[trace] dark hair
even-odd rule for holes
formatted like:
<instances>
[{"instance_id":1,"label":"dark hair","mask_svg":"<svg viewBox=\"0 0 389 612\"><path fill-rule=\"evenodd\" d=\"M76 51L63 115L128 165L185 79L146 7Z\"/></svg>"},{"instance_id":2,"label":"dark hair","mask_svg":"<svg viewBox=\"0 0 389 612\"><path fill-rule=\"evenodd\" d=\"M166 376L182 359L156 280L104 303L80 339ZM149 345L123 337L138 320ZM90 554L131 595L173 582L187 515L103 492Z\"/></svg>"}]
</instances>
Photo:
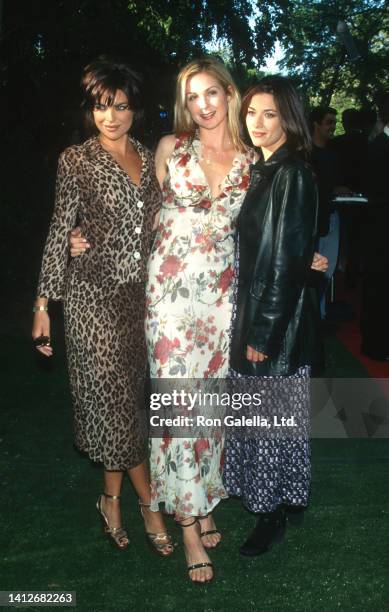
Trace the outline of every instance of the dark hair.
<instances>
[{"instance_id":1,"label":"dark hair","mask_svg":"<svg viewBox=\"0 0 389 612\"><path fill-rule=\"evenodd\" d=\"M105 103L109 106L113 105L116 92L121 89L127 96L129 105L134 114L133 127L136 127L141 119L143 114L140 89L141 85L141 79L139 75L123 61L105 56L100 56L84 68L81 83L83 98L81 106L85 113L88 127L94 127L94 121L92 112L95 104L100 103L103 96L106 96Z\"/></svg>"},{"instance_id":2,"label":"dark hair","mask_svg":"<svg viewBox=\"0 0 389 612\"><path fill-rule=\"evenodd\" d=\"M384 92L377 95L378 116L385 126L389 123L389 92Z\"/></svg>"},{"instance_id":3,"label":"dark hair","mask_svg":"<svg viewBox=\"0 0 389 612\"><path fill-rule=\"evenodd\" d=\"M304 156L308 156L312 147L311 138L304 113L303 105L297 91L291 82L286 78L278 76L269 76L263 78L255 85L249 89L243 97L241 115L244 123L247 114L248 108L253 97L258 94L267 93L273 95L275 103L280 114L280 122L286 136L286 145L291 152L299 152Z\"/></svg>"},{"instance_id":4,"label":"dark hair","mask_svg":"<svg viewBox=\"0 0 389 612\"><path fill-rule=\"evenodd\" d=\"M355 129L359 129L362 127L361 124L362 116L360 111L354 108L348 108L343 111L342 116L342 123L345 131Z\"/></svg>"},{"instance_id":5,"label":"dark hair","mask_svg":"<svg viewBox=\"0 0 389 612\"><path fill-rule=\"evenodd\" d=\"M377 121L377 114L375 110L369 107L365 107L360 110L361 126L365 133L369 135L371 131L374 127Z\"/></svg>"},{"instance_id":6,"label":"dark hair","mask_svg":"<svg viewBox=\"0 0 389 612\"><path fill-rule=\"evenodd\" d=\"M312 129L314 128L313 124L315 123L319 124L323 121L324 117L328 114L337 116L337 110L331 107L316 107L311 110L309 117Z\"/></svg>"}]
</instances>

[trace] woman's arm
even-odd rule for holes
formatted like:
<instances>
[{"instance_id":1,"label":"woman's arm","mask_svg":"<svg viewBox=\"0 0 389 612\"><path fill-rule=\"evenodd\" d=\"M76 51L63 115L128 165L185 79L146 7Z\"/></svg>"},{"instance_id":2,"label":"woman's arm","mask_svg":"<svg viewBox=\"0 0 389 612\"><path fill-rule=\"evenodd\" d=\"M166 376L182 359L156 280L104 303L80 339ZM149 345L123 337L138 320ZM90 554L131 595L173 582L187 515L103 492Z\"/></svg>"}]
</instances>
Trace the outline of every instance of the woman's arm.
<instances>
[{"instance_id":1,"label":"woman's arm","mask_svg":"<svg viewBox=\"0 0 389 612\"><path fill-rule=\"evenodd\" d=\"M55 205L44 250L37 295L41 297L47 297L54 300L62 300L64 291L66 270L68 265L68 234L76 225L78 211L80 204L80 195L77 177L77 169L79 154L72 149L67 149L60 156L57 173Z\"/></svg>"},{"instance_id":2,"label":"woman's arm","mask_svg":"<svg viewBox=\"0 0 389 612\"><path fill-rule=\"evenodd\" d=\"M41 338L41 340L36 346L37 350L47 357L51 357L53 350L50 344L50 319L47 310L47 306L48 300L45 298L38 298L34 305L34 312L32 332L32 337L34 341ZM40 310L41 307L45 310Z\"/></svg>"},{"instance_id":3,"label":"woman's arm","mask_svg":"<svg viewBox=\"0 0 389 612\"><path fill-rule=\"evenodd\" d=\"M162 188L163 182L166 176L168 167L167 168L167 163L173 152L175 147L176 139L175 135L173 134L162 137L158 144L155 155L155 165L156 175L161 188Z\"/></svg>"},{"instance_id":4,"label":"woman's arm","mask_svg":"<svg viewBox=\"0 0 389 612\"><path fill-rule=\"evenodd\" d=\"M60 156L57 173L55 205L44 250L41 270L38 284L37 297L34 304L34 316L32 334L34 340L42 336L50 339L50 321L47 310L48 299L59 300L63 298L65 281L65 275L68 262L68 233L75 226L80 202L80 198L75 169L75 164L77 157L73 150L68 149ZM46 344L37 345L38 350L49 357L52 353L52 348Z\"/></svg>"}]
</instances>

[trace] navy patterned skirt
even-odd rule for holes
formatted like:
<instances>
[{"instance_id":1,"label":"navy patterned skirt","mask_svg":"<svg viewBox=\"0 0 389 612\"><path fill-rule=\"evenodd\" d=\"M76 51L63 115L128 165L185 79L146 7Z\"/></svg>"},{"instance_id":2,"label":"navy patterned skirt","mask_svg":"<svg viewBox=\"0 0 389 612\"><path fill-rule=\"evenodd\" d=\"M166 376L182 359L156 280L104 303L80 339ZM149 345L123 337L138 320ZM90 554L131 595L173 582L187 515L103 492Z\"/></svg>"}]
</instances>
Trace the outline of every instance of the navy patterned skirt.
<instances>
[{"instance_id":1,"label":"navy patterned skirt","mask_svg":"<svg viewBox=\"0 0 389 612\"><path fill-rule=\"evenodd\" d=\"M259 436L226 434L225 449L224 483L229 495L240 497L245 507L255 513L271 512L283 504L295 506L307 506L310 489L311 474L309 432L309 377L310 367L301 367L296 374L286 377L261 377L243 376L234 371L230 371L231 383L239 378L240 385L244 384L245 390L253 394L265 385L270 389L271 402L277 403L277 389L284 388L284 396L293 389L293 395L290 403L291 410L302 424L297 435L273 437L265 435Z\"/></svg>"}]
</instances>

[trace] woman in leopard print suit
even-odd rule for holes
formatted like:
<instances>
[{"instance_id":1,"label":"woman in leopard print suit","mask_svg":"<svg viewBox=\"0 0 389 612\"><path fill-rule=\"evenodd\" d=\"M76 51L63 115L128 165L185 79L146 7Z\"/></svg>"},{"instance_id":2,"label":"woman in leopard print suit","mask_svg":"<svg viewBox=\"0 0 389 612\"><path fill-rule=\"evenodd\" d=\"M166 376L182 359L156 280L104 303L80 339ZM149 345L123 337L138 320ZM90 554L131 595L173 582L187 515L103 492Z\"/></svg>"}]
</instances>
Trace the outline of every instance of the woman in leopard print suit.
<instances>
[{"instance_id":1,"label":"woman in leopard print suit","mask_svg":"<svg viewBox=\"0 0 389 612\"><path fill-rule=\"evenodd\" d=\"M58 167L55 207L44 252L34 311L33 337L39 351L49 357L52 353L47 305L49 300L62 300L64 307L65 333L70 381L74 410L75 441L77 448L88 454L91 460L104 464L104 494L99 497L97 507L107 533L119 548L127 548L129 540L121 524L119 500L123 474L127 471L137 492L150 541L161 555L169 555L173 549L170 538L165 531L161 515L149 511L150 485L147 464L147 433L143 419L143 383L147 360L143 328L144 322L146 266L150 245L154 217L160 206L161 196L154 170L154 161L151 153L127 133L140 114L138 77L124 64L101 58L85 68L82 84L85 111L98 130L98 135L81 145L68 148L61 155ZM88 238L90 247L84 257L68 260L67 234L77 223Z\"/></svg>"}]
</instances>

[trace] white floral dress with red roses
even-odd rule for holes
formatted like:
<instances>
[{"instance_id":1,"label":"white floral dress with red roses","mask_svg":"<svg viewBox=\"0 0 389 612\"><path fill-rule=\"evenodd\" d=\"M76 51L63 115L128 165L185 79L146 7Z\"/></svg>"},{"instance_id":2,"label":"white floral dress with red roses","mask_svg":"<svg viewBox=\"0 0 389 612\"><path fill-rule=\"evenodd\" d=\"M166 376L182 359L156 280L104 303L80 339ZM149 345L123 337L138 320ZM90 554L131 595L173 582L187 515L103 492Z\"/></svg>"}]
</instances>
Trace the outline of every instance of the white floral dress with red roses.
<instances>
[{"instance_id":1,"label":"white floral dress with red roses","mask_svg":"<svg viewBox=\"0 0 389 612\"><path fill-rule=\"evenodd\" d=\"M229 334L232 311L232 288L234 253L234 225L249 183L249 167L254 161L253 150L236 155L230 171L220 185L220 194L214 199L199 162L200 140L178 137L174 151L168 162L168 172L163 185L163 202L159 225L149 261L147 292L146 333L151 379L196 379L225 378L228 372ZM178 518L207 515L226 494L222 481L223 439L220 434L210 438L173 438L167 435L163 438L151 438L150 464L152 489L152 509L157 511L159 502L165 502L165 510Z\"/></svg>"}]
</instances>

